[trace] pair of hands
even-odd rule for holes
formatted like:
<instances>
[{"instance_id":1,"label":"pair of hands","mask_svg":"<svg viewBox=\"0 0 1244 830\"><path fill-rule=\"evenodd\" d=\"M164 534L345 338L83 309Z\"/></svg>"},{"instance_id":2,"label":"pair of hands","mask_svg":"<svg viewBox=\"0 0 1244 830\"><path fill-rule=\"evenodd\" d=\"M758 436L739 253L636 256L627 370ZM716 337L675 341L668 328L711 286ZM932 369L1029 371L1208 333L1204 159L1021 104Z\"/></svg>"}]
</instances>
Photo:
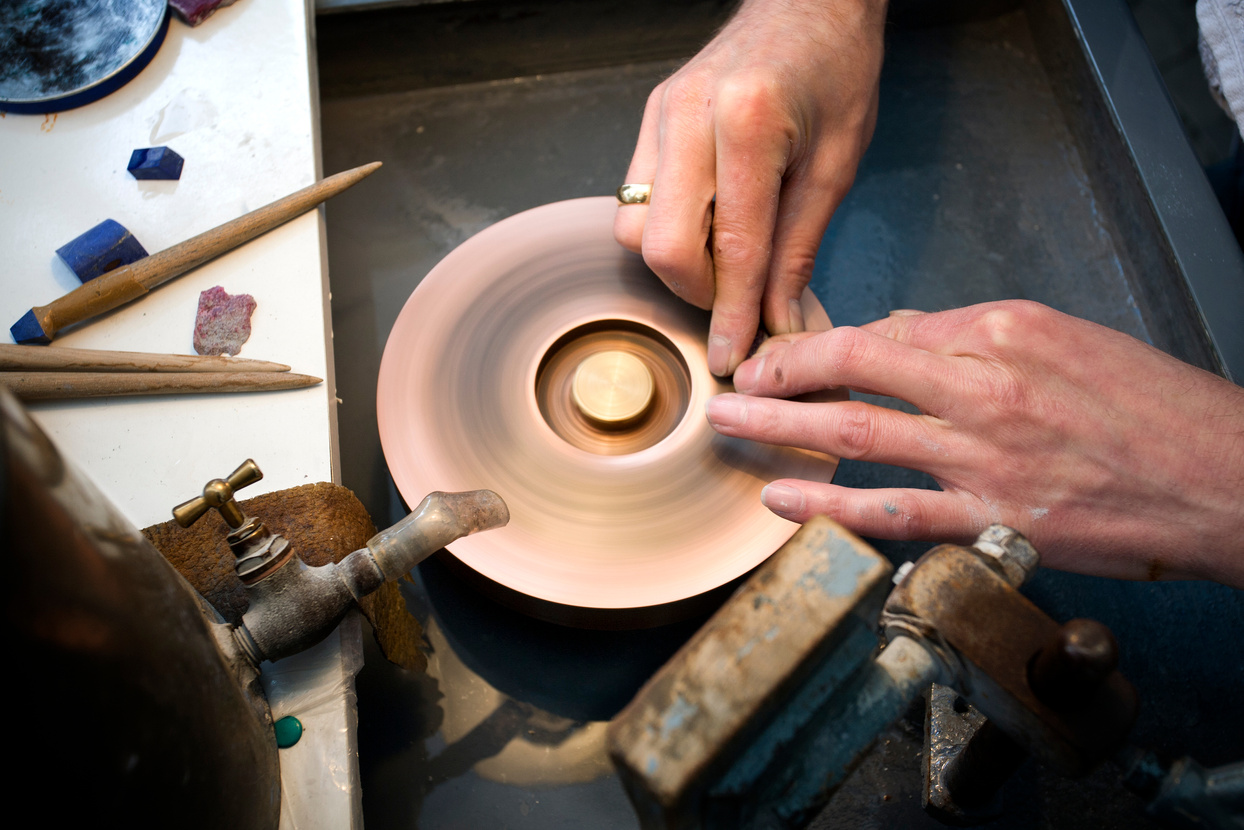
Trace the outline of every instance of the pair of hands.
<instances>
[{"instance_id":1,"label":"pair of hands","mask_svg":"<svg viewBox=\"0 0 1244 830\"><path fill-rule=\"evenodd\" d=\"M825 513L860 534L882 538L969 542L994 521L1016 527L1033 541L1049 567L1122 578L1200 577L1244 587L1244 390L1121 334L1029 302L1003 302L932 314L900 312L866 326L806 334L798 303L828 221L849 188L875 123L885 0L845 0L802 4L788 0L747 0L717 38L649 97L627 182L654 184L650 205L620 206L614 226L618 242L637 252L680 298L712 311L708 350L709 369L719 375L733 374L739 394L721 395L708 403L708 419L723 434L926 471L943 490L860 490L793 480L773 481L761 495L768 508L796 522ZM803 403L781 399L833 387L897 397L918 407L916 415L859 402ZM774 335L751 360L745 360L760 322Z\"/></svg>"}]
</instances>

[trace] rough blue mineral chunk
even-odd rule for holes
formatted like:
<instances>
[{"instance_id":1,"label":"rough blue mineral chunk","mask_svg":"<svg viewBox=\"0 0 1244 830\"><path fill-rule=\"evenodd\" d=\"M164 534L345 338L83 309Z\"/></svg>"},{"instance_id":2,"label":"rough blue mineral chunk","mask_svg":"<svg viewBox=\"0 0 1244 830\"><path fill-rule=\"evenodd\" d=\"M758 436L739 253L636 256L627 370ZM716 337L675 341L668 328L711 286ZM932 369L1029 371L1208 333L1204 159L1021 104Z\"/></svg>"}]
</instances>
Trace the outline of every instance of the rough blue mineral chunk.
<instances>
[{"instance_id":1,"label":"rough blue mineral chunk","mask_svg":"<svg viewBox=\"0 0 1244 830\"><path fill-rule=\"evenodd\" d=\"M149 179L176 180L180 178L184 160L180 155L166 146L138 149L133 151L127 168L135 179Z\"/></svg>"},{"instance_id":2,"label":"rough blue mineral chunk","mask_svg":"<svg viewBox=\"0 0 1244 830\"><path fill-rule=\"evenodd\" d=\"M146 251L132 233L119 223L111 219L107 219L55 251L83 283L121 266L128 265L148 255Z\"/></svg>"}]
</instances>

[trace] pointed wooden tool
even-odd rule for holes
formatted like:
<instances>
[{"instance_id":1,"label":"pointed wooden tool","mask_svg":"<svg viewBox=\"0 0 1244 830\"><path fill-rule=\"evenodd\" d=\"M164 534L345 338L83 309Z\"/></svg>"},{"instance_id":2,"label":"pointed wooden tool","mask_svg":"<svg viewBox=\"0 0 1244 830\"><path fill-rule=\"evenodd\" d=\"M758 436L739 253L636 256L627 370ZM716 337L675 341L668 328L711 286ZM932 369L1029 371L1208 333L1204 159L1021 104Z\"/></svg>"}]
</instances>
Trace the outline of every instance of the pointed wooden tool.
<instances>
[{"instance_id":1,"label":"pointed wooden tool","mask_svg":"<svg viewBox=\"0 0 1244 830\"><path fill-rule=\"evenodd\" d=\"M284 372L291 370L288 365L273 362L230 357L150 353L20 345L0 344L0 371L59 372Z\"/></svg>"},{"instance_id":2,"label":"pointed wooden tool","mask_svg":"<svg viewBox=\"0 0 1244 830\"><path fill-rule=\"evenodd\" d=\"M16 343L48 343L62 329L97 316L143 296L153 288L234 248L306 212L365 178L381 166L381 162L374 162L329 177L291 195L169 248L98 277L45 306L35 306L10 328Z\"/></svg>"},{"instance_id":3,"label":"pointed wooden tool","mask_svg":"<svg viewBox=\"0 0 1244 830\"><path fill-rule=\"evenodd\" d=\"M18 398L26 401L96 397L196 393L223 393L265 391L302 388L319 384L321 379L305 375L282 372L102 372L58 372L42 372L0 373L0 386L7 386Z\"/></svg>"}]
</instances>

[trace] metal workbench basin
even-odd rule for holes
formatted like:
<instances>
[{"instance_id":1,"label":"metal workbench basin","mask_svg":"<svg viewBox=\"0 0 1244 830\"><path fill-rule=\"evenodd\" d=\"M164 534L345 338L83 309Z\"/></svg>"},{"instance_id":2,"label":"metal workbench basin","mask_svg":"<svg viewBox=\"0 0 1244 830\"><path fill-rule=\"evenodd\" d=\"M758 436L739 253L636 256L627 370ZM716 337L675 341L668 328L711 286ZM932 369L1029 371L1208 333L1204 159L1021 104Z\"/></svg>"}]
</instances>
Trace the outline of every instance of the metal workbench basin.
<instances>
[{"instance_id":1,"label":"metal workbench basin","mask_svg":"<svg viewBox=\"0 0 1244 830\"><path fill-rule=\"evenodd\" d=\"M1040 1L940 25L890 26L878 126L853 188L835 216L819 253L812 286L838 324L862 324L898 307L934 310L1005 298L1027 298L1115 328L1212 371L1244 371L1229 315L1240 315L1244 268L1123 2ZM405 512L386 471L375 424L375 382L384 342L402 304L430 268L465 238L504 217L547 202L612 192L625 174L647 93L705 40L729 10L724 2L477 2L325 15L318 18L324 167L331 172L380 158L385 169L327 207L344 483L356 491L379 525ZM407 600L429 626L436 651L428 677L406 676L371 653L358 681L363 805L368 827L634 827L637 822L601 751L598 728L696 627L696 622L643 632L582 632L530 620L484 600L432 561L421 567ZM1202 583L1128 583L1049 572L1040 574L1025 592L1057 620L1089 615L1110 625L1121 642L1122 666L1144 700L1135 739L1212 765L1244 757L1244 723L1226 703L1244 687L1244 606L1238 592ZM934 827L919 808L920 712L888 733L814 826ZM1008 814L996 827L1147 827L1150 821L1110 768L1068 785L1029 764L1007 787ZM844 462L835 481L852 486L935 486L926 477L896 468ZM895 562L919 555L925 545L878 543Z\"/></svg>"}]
</instances>

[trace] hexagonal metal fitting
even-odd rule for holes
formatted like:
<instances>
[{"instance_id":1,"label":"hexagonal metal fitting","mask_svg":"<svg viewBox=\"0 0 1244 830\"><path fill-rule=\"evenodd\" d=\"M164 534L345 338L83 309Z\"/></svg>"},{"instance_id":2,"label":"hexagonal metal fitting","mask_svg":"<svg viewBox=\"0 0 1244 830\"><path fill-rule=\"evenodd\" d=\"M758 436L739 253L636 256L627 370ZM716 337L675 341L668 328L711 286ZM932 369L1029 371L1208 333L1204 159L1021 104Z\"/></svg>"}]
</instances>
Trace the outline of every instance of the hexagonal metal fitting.
<instances>
[{"instance_id":1,"label":"hexagonal metal fitting","mask_svg":"<svg viewBox=\"0 0 1244 830\"><path fill-rule=\"evenodd\" d=\"M1012 586L1017 588L1023 585L1037 569L1040 559L1039 554L1033 546L1019 531L1001 524L993 524L983 531L973 545L973 549L983 554L985 558Z\"/></svg>"}]
</instances>

